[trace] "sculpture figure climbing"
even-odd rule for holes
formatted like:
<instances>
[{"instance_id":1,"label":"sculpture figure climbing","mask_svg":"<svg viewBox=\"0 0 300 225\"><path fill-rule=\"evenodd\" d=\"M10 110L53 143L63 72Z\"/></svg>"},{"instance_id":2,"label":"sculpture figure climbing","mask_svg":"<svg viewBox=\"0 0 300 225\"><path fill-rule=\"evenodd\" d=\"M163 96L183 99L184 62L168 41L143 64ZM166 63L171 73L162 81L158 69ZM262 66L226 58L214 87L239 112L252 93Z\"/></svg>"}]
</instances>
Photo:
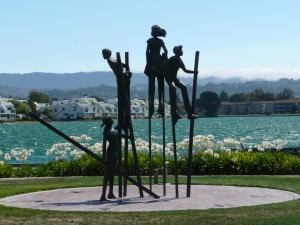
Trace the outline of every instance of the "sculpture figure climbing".
<instances>
[{"instance_id":1,"label":"sculpture figure climbing","mask_svg":"<svg viewBox=\"0 0 300 225\"><path fill-rule=\"evenodd\" d=\"M173 51L175 55L169 58L167 62L167 70L165 76L167 84L168 82L169 88L170 101L171 109L171 115L175 124L177 123L178 119L180 119L181 118L177 112L176 88L177 87L181 89L184 105L189 119L194 119L199 117L193 114L188 95L187 87L186 86L177 76L178 70L181 69L186 73L192 73L190 74L198 73L198 71L188 70L185 66L181 58L183 54L182 45L178 45L173 48Z\"/></svg>"}]
</instances>

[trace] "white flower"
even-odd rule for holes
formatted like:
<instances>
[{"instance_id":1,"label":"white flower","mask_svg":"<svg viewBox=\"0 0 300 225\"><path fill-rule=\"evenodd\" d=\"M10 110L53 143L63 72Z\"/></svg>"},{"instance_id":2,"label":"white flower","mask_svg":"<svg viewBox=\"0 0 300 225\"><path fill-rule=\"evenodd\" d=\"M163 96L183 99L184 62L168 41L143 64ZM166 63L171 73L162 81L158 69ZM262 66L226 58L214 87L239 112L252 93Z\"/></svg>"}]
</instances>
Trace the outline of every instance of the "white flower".
<instances>
[{"instance_id":1,"label":"white flower","mask_svg":"<svg viewBox=\"0 0 300 225\"><path fill-rule=\"evenodd\" d=\"M158 138L154 135L151 135L151 140L156 140Z\"/></svg>"},{"instance_id":2,"label":"white flower","mask_svg":"<svg viewBox=\"0 0 300 225\"><path fill-rule=\"evenodd\" d=\"M92 139L93 138L86 136L88 135L83 134L85 135L83 135L79 138L84 141L91 141Z\"/></svg>"},{"instance_id":3,"label":"white flower","mask_svg":"<svg viewBox=\"0 0 300 225\"><path fill-rule=\"evenodd\" d=\"M263 141L262 144L262 148L267 149L271 149L276 147L272 144L272 143L267 141Z\"/></svg>"},{"instance_id":4,"label":"white flower","mask_svg":"<svg viewBox=\"0 0 300 225\"><path fill-rule=\"evenodd\" d=\"M235 157L230 160L235 163L236 162L239 160Z\"/></svg>"},{"instance_id":5,"label":"white flower","mask_svg":"<svg viewBox=\"0 0 300 225\"><path fill-rule=\"evenodd\" d=\"M265 151L264 147L260 145L255 145L254 148L255 148L259 151Z\"/></svg>"},{"instance_id":6,"label":"white flower","mask_svg":"<svg viewBox=\"0 0 300 225\"><path fill-rule=\"evenodd\" d=\"M280 139L277 139L271 142L276 146L274 147L278 150L279 150L283 148L284 142L284 141Z\"/></svg>"},{"instance_id":7,"label":"white flower","mask_svg":"<svg viewBox=\"0 0 300 225\"><path fill-rule=\"evenodd\" d=\"M224 142L225 145L235 146L239 146L240 144L240 142L236 140L235 140L232 138L225 138L223 142Z\"/></svg>"},{"instance_id":8,"label":"white flower","mask_svg":"<svg viewBox=\"0 0 300 225\"><path fill-rule=\"evenodd\" d=\"M7 153L4 155L4 159L8 161L11 160L11 157L9 153Z\"/></svg>"},{"instance_id":9,"label":"white flower","mask_svg":"<svg viewBox=\"0 0 300 225\"><path fill-rule=\"evenodd\" d=\"M169 148L173 148L173 143L167 143L167 147Z\"/></svg>"},{"instance_id":10,"label":"white flower","mask_svg":"<svg viewBox=\"0 0 300 225\"><path fill-rule=\"evenodd\" d=\"M103 144L98 142L96 143L90 147L90 150L93 151L93 152L98 154L102 152Z\"/></svg>"},{"instance_id":11,"label":"white flower","mask_svg":"<svg viewBox=\"0 0 300 225\"><path fill-rule=\"evenodd\" d=\"M47 150L46 153L47 156L51 155L51 151L49 150Z\"/></svg>"},{"instance_id":12,"label":"white flower","mask_svg":"<svg viewBox=\"0 0 300 225\"><path fill-rule=\"evenodd\" d=\"M0 166L4 165L4 161L0 161Z\"/></svg>"},{"instance_id":13,"label":"white flower","mask_svg":"<svg viewBox=\"0 0 300 225\"><path fill-rule=\"evenodd\" d=\"M215 137L211 134L210 133L207 137L208 139L213 140L214 138Z\"/></svg>"},{"instance_id":14,"label":"white flower","mask_svg":"<svg viewBox=\"0 0 300 225\"><path fill-rule=\"evenodd\" d=\"M15 157L19 155L19 152L14 149L11 150L11 155Z\"/></svg>"},{"instance_id":15,"label":"white flower","mask_svg":"<svg viewBox=\"0 0 300 225\"><path fill-rule=\"evenodd\" d=\"M231 149L230 148L226 148L225 151L226 154L231 155Z\"/></svg>"},{"instance_id":16,"label":"white flower","mask_svg":"<svg viewBox=\"0 0 300 225\"><path fill-rule=\"evenodd\" d=\"M207 149L207 150L203 152L206 154L213 155L213 150L211 149Z\"/></svg>"},{"instance_id":17,"label":"white flower","mask_svg":"<svg viewBox=\"0 0 300 225\"><path fill-rule=\"evenodd\" d=\"M213 154L214 158L219 158L219 156L220 158L219 153L215 153Z\"/></svg>"},{"instance_id":18,"label":"white flower","mask_svg":"<svg viewBox=\"0 0 300 225\"><path fill-rule=\"evenodd\" d=\"M222 141L217 141L216 146L217 147L221 149L225 146L224 145Z\"/></svg>"},{"instance_id":19,"label":"white flower","mask_svg":"<svg viewBox=\"0 0 300 225\"><path fill-rule=\"evenodd\" d=\"M251 146L249 146L248 151L248 152L252 152L253 151L253 147Z\"/></svg>"},{"instance_id":20,"label":"white flower","mask_svg":"<svg viewBox=\"0 0 300 225\"><path fill-rule=\"evenodd\" d=\"M33 149L29 149L27 152L28 156L31 156L34 152L34 150Z\"/></svg>"},{"instance_id":21,"label":"white flower","mask_svg":"<svg viewBox=\"0 0 300 225\"><path fill-rule=\"evenodd\" d=\"M79 142L80 141L80 137L76 136L70 136L70 138L77 142Z\"/></svg>"}]
</instances>

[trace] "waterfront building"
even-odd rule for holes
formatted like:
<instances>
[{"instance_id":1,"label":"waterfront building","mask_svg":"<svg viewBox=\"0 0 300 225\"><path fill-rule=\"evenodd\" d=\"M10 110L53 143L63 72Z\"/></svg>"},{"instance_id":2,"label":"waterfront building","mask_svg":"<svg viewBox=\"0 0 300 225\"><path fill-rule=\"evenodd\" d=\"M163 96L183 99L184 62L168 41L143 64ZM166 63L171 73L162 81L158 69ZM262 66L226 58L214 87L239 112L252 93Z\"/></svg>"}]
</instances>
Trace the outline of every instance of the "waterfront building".
<instances>
[{"instance_id":1,"label":"waterfront building","mask_svg":"<svg viewBox=\"0 0 300 225\"><path fill-rule=\"evenodd\" d=\"M11 102L8 101L13 99L11 98L2 98L0 95L0 121L12 121L16 119L16 110Z\"/></svg>"},{"instance_id":2,"label":"waterfront building","mask_svg":"<svg viewBox=\"0 0 300 225\"><path fill-rule=\"evenodd\" d=\"M118 102L118 98L108 99L106 103L102 101L98 102L95 98L82 97L84 98L73 98L70 100L53 101L52 106L51 117L58 119L65 120L88 119L110 115L115 119L118 115L118 107L117 109ZM130 111L131 109L131 118L148 118L148 102L144 100L139 99L135 97L135 98L131 100ZM170 117L170 105L165 104L165 111L166 117ZM158 101L156 98L155 103L155 109L158 110ZM160 115L155 114L157 118Z\"/></svg>"},{"instance_id":3,"label":"waterfront building","mask_svg":"<svg viewBox=\"0 0 300 225\"><path fill-rule=\"evenodd\" d=\"M300 113L300 99L290 99L288 100L266 101L258 101L236 102L238 103L232 102L222 102L218 112L219 112L220 115L238 115L261 114L289 114Z\"/></svg>"},{"instance_id":4,"label":"waterfront building","mask_svg":"<svg viewBox=\"0 0 300 225\"><path fill-rule=\"evenodd\" d=\"M136 119L139 118L143 119L144 118L148 118L148 101L146 100L139 99L136 97L134 97L130 102L131 117ZM108 99L107 102L116 106L117 108L118 103L118 99L117 97L113 99ZM166 117L170 117L170 105L166 104L165 105L165 115ZM155 113L156 111L157 112L159 103L157 98L154 101L154 105ZM157 119L160 115L157 113L156 113L152 116Z\"/></svg>"},{"instance_id":5,"label":"waterfront building","mask_svg":"<svg viewBox=\"0 0 300 225\"><path fill-rule=\"evenodd\" d=\"M266 108L267 113L282 114L290 114L299 113L300 111L300 99L291 99L289 100L279 100L267 103L267 110Z\"/></svg>"},{"instance_id":6,"label":"waterfront building","mask_svg":"<svg viewBox=\"0 0 300 225\"><path fill-rule=\"evenodd\" d=\"M52 110L51 115L53 118L65 120L86 119L91 119L95 117L102 117L103 115L107 115L109 114L113 116L115 115L115 111L116 111L115 107L112 105L107 105L107 103L101 102L96 102L98 101L94 98L82 97L84 98L73 98L70 100L52 101Z\"/></svg>"}]
</instances>

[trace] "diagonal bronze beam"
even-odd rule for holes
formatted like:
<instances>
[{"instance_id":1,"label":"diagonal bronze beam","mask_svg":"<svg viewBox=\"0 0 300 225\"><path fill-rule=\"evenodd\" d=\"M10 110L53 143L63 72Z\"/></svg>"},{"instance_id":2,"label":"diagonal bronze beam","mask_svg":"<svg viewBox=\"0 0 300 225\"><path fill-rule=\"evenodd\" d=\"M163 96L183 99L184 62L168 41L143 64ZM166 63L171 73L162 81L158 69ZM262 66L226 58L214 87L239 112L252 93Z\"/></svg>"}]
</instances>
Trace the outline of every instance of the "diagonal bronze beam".
<instances>
[{"instance_id":1,"label":"diagonal bronze beam","mask_svg":"<svg viewBox=\"0 0 300 225\"><path fill-rule=\"evenodd\" d=\"M93 152L74 140L72 139L68 136L54 127L52 125L45 121L35 114L31 112L30 111L29 115L36 120L46 127L54 132L74 145L92 157L98 160L106 166L108 165L104 162L103 162L101 157L97 155ZM121 171L122 176L130 182L138 187L147 193L151 196L157 199L160 198L160 197L141 184L122 172Z\"/></svg>"}]
</instances>

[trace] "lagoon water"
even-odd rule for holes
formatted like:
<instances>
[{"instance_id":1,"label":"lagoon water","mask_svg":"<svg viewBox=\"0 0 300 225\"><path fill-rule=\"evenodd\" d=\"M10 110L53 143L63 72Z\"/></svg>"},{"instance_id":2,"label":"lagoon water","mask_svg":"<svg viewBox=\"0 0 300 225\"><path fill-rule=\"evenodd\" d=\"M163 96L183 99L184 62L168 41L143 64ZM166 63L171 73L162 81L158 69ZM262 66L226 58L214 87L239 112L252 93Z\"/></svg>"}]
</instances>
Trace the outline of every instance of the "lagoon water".
<instances>
[{"instance_id":1,"label":"lagoon water","mask_svg":"<svg viewBox=\"0 0 300 225\"><path fill-rule=\"evenodd\" d=\"M284 147L300 147L300 116L262 116L260 117L232 117L200 118L195 121L195 135L205 135L212 134L216 140L224 140L224 138L233 138L238 140L243 137L252 136L251 140L244 144L247 146L256 144L260 144L263 140L271 141L277 139L281 139L285 141ZM53 144L66 141L39 123L10 123L8 124L0 124L0 149L4 154L0 157L0 161L3 160L3 155L13 149L34 149L35 153L25 163L44 163L53 160L54 156L46 156L46 151L51 148ZM74 121L72 122L50 122L53 126L70 136L80 136L84 134L92 138L92 143L102 142L102 134L103 130L100 126L102 121ZM135 139L140 138L148 141L148 120L133 120L133 124ZM177 142L181 141L189 136L189 120L185 119L180 119L176 126L177 134ZM155 141L161 143L161 136L162 124L161 120L152 120L152 134L159 138ZM172 142L171 129L171 123L170 119L166 119L166 135L167 143ZM15 163L13 160L9 163Z\"/></svg>"}]
</instances>

